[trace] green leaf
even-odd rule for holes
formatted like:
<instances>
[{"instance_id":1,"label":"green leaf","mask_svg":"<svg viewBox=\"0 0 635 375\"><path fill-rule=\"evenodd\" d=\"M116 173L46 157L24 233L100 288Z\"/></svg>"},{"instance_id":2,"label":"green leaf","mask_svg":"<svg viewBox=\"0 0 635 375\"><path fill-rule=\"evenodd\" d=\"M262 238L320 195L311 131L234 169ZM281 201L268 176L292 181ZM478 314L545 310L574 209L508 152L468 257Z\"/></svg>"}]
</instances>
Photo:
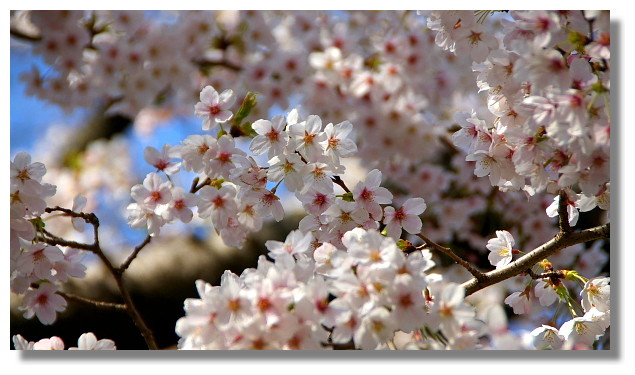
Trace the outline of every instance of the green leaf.
<instances>
[{"instance_id":1,"label":"green leaf","mask_svg":"<svg viewBox=\"0 0 635 375\"><path fill-rule=\"evenodd\" d=\"M408 253L412 252L416 250L416 248L410 241L402 239L401 239L397 241L397 245L399 249L403 252Z\"/></svg>"},{"instance_id":2,"label":"green leaf","mask_svg":"<svg viewBox=\"0 0 635 375\"><path fill-rule=\"evenodd\" d=\"M234 115L231 121L232 127L234 126L241 130L244 130L242 124L243 120L250 114L257 104L257 94L252 92L248 92L245 97L238 111ZM246 135L250 133L245 131ZM249 129L251 129L251 125L249 125Z\"/></svg>"},{"instance_id":3,"label":"green leaf","mask_svg":"<svg viewBox=\"0 0 635 375\"><path fill-rule=\"evenodd\" d=\"M36 230L38 232L45 228L45 223L40 217L28 220L33 224L33 225Z\"/></svg>"},{"instance_id":4,"label":"green leaf","mask_svg":"<svg viewBox=\"0 0 635 375\"><path fill-rule=\"evenodd\" d=\"M341 196L344 201L350 202L354 202L353 194L352 192L348 192L341 195Z\"/></svg>"}]
</instances>

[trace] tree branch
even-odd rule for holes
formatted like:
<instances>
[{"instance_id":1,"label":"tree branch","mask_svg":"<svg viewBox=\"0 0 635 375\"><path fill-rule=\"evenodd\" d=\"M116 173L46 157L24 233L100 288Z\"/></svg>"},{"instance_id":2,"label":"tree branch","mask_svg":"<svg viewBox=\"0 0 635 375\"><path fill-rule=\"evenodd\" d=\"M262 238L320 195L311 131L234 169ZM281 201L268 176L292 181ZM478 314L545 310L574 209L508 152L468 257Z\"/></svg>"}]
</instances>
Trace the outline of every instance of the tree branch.
<instances>
[{"instance_id":1,"label":"tree branch","mask_svg":"<svg viewBox=\"0 0 635 375\"><path fill-rule=\"evenodd\" d=\"M37 35L30 35L14 27L10 27L10 34L11 36L21 40L32 42L38 42L42 40L41 36Z\"/></svg>"},{"instance_id":2,"label":"tree branch","mask_svg":"<svg viewBox=\"0 0 635 375\"><path fill-rule=\"evenodd\" d=\"M525 272L535 264L550 256L560 250L574 245L604 238L610 238L610 222L603 225L579 231L561 232L556 235L553 239L535 249L513 262L502 268L491 271L484 274L481 280L475 278L462 284L466 291L466 296L470 295L486 287L500 282Z\"/></svg>"},{"instance_id":3,"label":"tree branch","mask_svg":"<svg viewBox=\"0 0 635 375\"><path fill-rule=\"evenodd\" d=\"M568 210L568 199L569 201L568 195L565 190L561 190L559 194L559 200L558 211L559 223L560 233L566 233L572 230L569 223L568 213L567 208Z\"/></svg>"},{"instance_id":4,"label":"tree branch","mask_svg":"<svg viewBox=\"0 0 635 375\"><path fill-rule=\"evenodd\" d=\"M190 193L195 193L205 186L211 184L212 181L209 177L204 180L204 181L200 183L200 185L197 184L199 179L197 176L194 180L190 190Z\"/></svg>"},{"instance_id":5,"label":"tree branch","mask_svg":"<svg viewBox=\"0 0 635 375\"><path fill-rule=\"evenodd\" d=\"M125 304L127 312L139 330L150 350L158 350L158 346L154 338L153 333L148 327L135 305L133 300L124 282L121 268L115 268L110 261L101 248L99 240L99 221L97 217L94 213L79 213L57 206L59 207L46 208L45 212L50 213L56 211L62 212L69 216L82 218L93 226L94 238L94 243L91 245L83 244L65 240L46 231L42 227L41 232L52 238L38 238L49 244L59 245L87 250L92 252L98 256L113 277L121 294ZM133 251L134 258L129 259L123 264L129 266L129 261L131 262L141 249L150 241L147 239Z\"/></svg>"},{"instance_id":6,"label":"tree branch","mask_svg":"<svg viewBox=\"0 0 635 375\"><path fill-rule=\"evenodd\" d=\"M333 176L332 179L333 182L341 187L346 193L350 193L351 192L344 182L340 177L341 176Z\"/></svg>"},{"instance_id":7,"label":"tree branch","mask_svg":"<svg viewBox=\"0 0 635 375\"><path fill-rule=\"evenodd\" d=\"M126 311L128 307L124 304L104 301L99 301L84 297L65 292L57 291L57 295L58 294L68 300L76 301L96 307L106 309L111 309L121 311Z\"/></svg>"},{"instance_id":8,"label":"tree branch","mask_svg":"<svg viewBox=\"0 0 635 375\"><path fill-rule=\"evenodd\" d=\"M451 258L457 263L462 266L475 277L476 280L485 280L485 274L481 272L476 269L468 262L464 260L457 255L449 248L440 245L432 241L422 234L417 234L426 244L434 249L447 255Z\"/></svg>"},{"instance_id":9,"label":"tree branch","mask_svg":"<svg viewBox=\"0 0 635 375\"><path fill-rule=\"evenodd\" d=\"M120 274L124 273L142 249L151 241L152 238L149 234L141 244L136 247L132 253L126 260L116 271Z\"/></svg>"}]
</instances>

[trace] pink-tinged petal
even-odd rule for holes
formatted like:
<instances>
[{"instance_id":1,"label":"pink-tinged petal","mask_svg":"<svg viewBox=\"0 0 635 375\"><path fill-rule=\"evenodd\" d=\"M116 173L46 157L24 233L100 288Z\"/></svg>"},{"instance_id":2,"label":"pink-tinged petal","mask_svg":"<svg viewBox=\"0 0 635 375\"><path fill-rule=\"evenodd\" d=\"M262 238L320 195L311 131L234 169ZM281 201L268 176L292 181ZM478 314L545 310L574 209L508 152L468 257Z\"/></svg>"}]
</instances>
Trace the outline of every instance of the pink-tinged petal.
<instances>
[{"instance_id":1,"label":"pink-tinged petal","mask_svg":"<svg viewBox=\"0 0 635 375\"><path fill-rule=\"evenodd\" d=\"M412 234L416 234L421 232L422 225L422 221L421 220L418 216L412 215L407 215L405 219L403 220L401 224L404 229L409 233Z\"/></svg>"},{"instance_id":2,"label":"pink-tinged petal","mask_svg":"<svg viewBox=\"0 0 635 375\"><path fill-rule=\"evenodd\" d=\"M210 130L214 129L217 125L217 122L216 122L209 118L205 119L202 126L202 130Z\"/></svg>"},{"instance_id":3,"label":"pink-tinged petal","mask_svg":"<svg viewBox=\"0 0 635 375\"><path fill-rule=\"evenodd\" d=\"M217 91L211 86L207 86L201 91L200 96L200 101L208 105L217 105L219 101L219 96Z\"/></svg>"},{"instance_id":4,"label":"pink-tinged petal","mask_svg":"<svg viewBox=\"0 0 635 375\"><path fill-rule=\"evenodd\" d=\"M13 163L15 167L19 170L22 170L26 168L31 162L31 155L26 152L20 152L15 155Z\"/></svg>"},{"instance_id":5,"label":"pink-tinged petal","mask_svg":"<svg viewBox=\"0 0 635 375\"><path fill-rule=\"evenodd\" d=\"M139 184L132 187L131 191L131 195L134 200L138 202L143 202L150 194L150 193L144 186Z\"/></svg>"},{"instance_id":6,"label":"pink-tinged petal","mask_svg":"<svg viewBox=\"0 0 635 375\"><path fill-rule=\"evenodd\" d=\"M92 333L86 333L81 335L78 341L78 346L79 348L90 349L94 348L97 342L97 340L94 334Z\"/></svg>"},{"instance_id":7,"label":"pink-tinged petal","mask_svg":"<svg viewBox=\"0 0 635 375\"><path fill-rule=\"evenodd\" d=\"M320 132L322 127L322 122L320 117L316 115L311 115L307 118L305 126L305 131L310 134L314 134Z\"/></svg>"},{"instance_id":8,"label":"pink-tinged petal","mask_svg":"<svg viewBox=\"0 0 635 375\"><path fill-rule=\"evenodd\" d=\"M200 102L195 105L194 112L197 117L201 118L205 118L209 117L210 113L209 106L204 103Z\"/></svg>"},{"instance_id":9,"label":"pink-tinged petal","mask_svg":"<svg viewBox=\"0 0 635 375\"><path fill-rule=\"evenodd\" d=\"M351 122L346 120L334 126L334 131L337 136L337 138L341 138L342 139L349 135L353 129L353 126Z\"/></svg>"},{"instance_id":10,"label":"pink-tinged petal","mask_svg":"<svg viewBox=\"0 0 635 375\"><path fill-rule=\"evenodd\" d=\"M271 124L272 128L279 132L283 131L287 124L285 117L281 115L277 115L271 120Z\"/></svg>"},{"instance_id":11,"label":"pink-tinged petal","mask_svg":"<svg viewBox=\"0 0 635 375\"><path fill-rule=\"evenodd\" d=\"M39 162L35 162L29 166L29 174L30 178L37 181L41 181L41 178L46 174L46 170L45 165Z\"/></svg>"},{"instance_id":12,"label":"pink-tinged petal","mask_svg":"<svg viewBox=\"0 0 635 375\"><path fill-rule=\"evenodd\" d=\"M255 155L259 155L263 154L268 148L269 144L268 138L263 135L259 135L254 138L250 144L249 148L253 153Z\"/></svg>"},{"instance_id":13,"label":"pink-tinged petal","mask_svg":"<svg viewBox=\"0 0 635 375\"><path fill-rule=\"evenodd\" d=\"M367 202L363 204L363 208L367 210L371 217L376 221L382 220L383 212L380 205L376 203L372 202Z\"/></svg>"},{"instance_id":14,"label":"pink-tinged petal","mask_svg":"<svg viewBox=\"0 0 635 375\"><path fill-rule=\"evenodd\" d=\"M45 325L49 325L53 323L56 319L56 315L55 311L51 308L47 306L48 307L38 309L36 312L36 315L40 322Z\"/></svg>"},{"instance_id":15,"label":"pink-tinged petal","mask_svg":"<svg viewBox=\"0 0 635 375\"><path fill-rule=\"evenodd\" d=\"M79 232L83 232L85 227L85 223L83 219L79 218L72 218L71 221L73 228Z\"/></svg>"},{"instance_id":16,"label":"pink-tinged petal","mask_svg":"<svg viewBox=\"0 0 635 375\"><path fill-rule=\"evenodd\" d=\"M161 160L161 153L155 148L151 146L147 146L144 150L144 160L149 164L154 166L157 162Z\"/></svg>"},{"instance_id":17,"label":"pink-tinged petal","mask_svg":"<svg viewBox=\"0 0 635 375\"><path fill-rule=\"evenodd\" d=\"M384 208L384 224L388 224L390 222L394 220L395 215L395 211L394 207L390 206L388 206Z\"/></svg>"},{"instance_id":18,"label":"pink-tinged petal","mask_svg":"<svg viewBox=\"0 0 635 375\"><path fill-rule=\"evenodd\" d=\"M392 220L386 225L386 229L388 236L389 236L396 240L400 238L402 231L401 227L398 221L394 220Z\"/></svg>"},{"instance_id":19,"label":"pink-tinged petal","mask_svg":"<svg viewBox=\"0 0 635 375\"><path fill-rule=\"evenodd\" d=\"M156 191L160 189L160 186L162 182L160 177L155 173L151 173L147 175L148 176L144 179L143 186L145 187L150 191Z\"/></svg>"},{"instance_id":20,"label":"pink-tinged petal","mask_svg":"<svg viewBox=\"0 0 635 375\"><path fill-rule=\"evenodd\" d=\"M504 247L504 243L498 238L494 238L489 240L486 246L487 249L493 252L498 252L500 248Z\"/></svg>"},{"instance_id":21,"label":"pink-tinged petal","mask_svg":"<svg viewBox=\"0 0 635 375\"><path fill-rule=\"evenodd\" d=\"M189 209L185 208L178 211L176 216L184 223L188 223L192 220L193 216L193 212Z\"/></svg>"},{"instance_id":22,"label":"pink-tinged petal","mask_svg":"<svg viewBox=\"0 0 635 375\"><path fill-rule=\"evenodd\" d=\"M365 183L367 184L365 185L371 188L376 187L378 187L381 183L382 178L382 174L378 169L374 169L368 173Z\"/></svg>"},{"instance_id":23,"label":"pink-tinged petal","mask_svg":"<svg viewBox=\"0 0 635 375\"><path fill-rule=\"evenodd\" d=\"M87 202L87 198L79 194L74 198L74 199L72 207L73 212L74 211L81 211L85 206Z\"/></svg>"},{"instance_id":24,"label":"pink-tinged petal","mask_svg":"<svg viewBox=\"0 0 635 375\"><path fill-rule=\"evenodd\" d=\"M505 242L505 246L507 247L511 247L514 245L515 241L512 235L507 231L497 231L497 235Z\"/></svg>"},{"instance_id":25,"label":"pink-tinged petal","mask_svg":"<svg viewBox=\"0 0 635 375\"><path fill-rule=\"evenodd\" d=\"M556 196L554 200L550 206L548 208L547 206L546 212L549 217L553 217L558 216L559 196Z\"/></svg>"},{"instance_id":26,"label":"pink-tinged petal","mask_svg":"<svg viewBox=\"0 0 635 375\"><path fill-rule=\"evenodd\" d=\"M277 222L281 221L284 217L285 213L282 205L280 202L276 202L272 205L271 210L272 214L274 218Z\"/></svg>"},{"instance_id":27,"label":"pink-tinged petal","mask_svg":"<svg viewBox=\"0 0 635 375\"><path fill-rule=\"evenodd\" d=\"M272 124L270 121L261 119L256 121L252 124L252 125L253 130L258 134L260 135L264 135L268 133L271 129L272 128Z\"/></svg>"},{"instance_id":28,"label":"pink-tinged petal","mask_svg":"<svg viewBox=\"0 0 635 375\"><path fill-rule=\"evenodd\" d=\"M378 187L374 192L374 201L380 204L390 204L392 201L393 197L392 193L385 188L381 187Z\"/></svg>"},{"instance_id":29,"label":"pink-tinged petal","mask_svg":"<svg viewBox=\"0 0 635 375\"><path fill-rule=\"evenodd\" d=\"M236 101L236 97L234 95L233 90L229 89L223 91L220 95L219 99L218 104L221 109L227 109L231 107L235 102Z\"/></svg>"},{"instance_id":30,"label":"pink-tinged petal","mask_svg":"<svg viewBox=\"0 0 635 375\"><path fill-rule=\"evenodd\" d=\"M485 44L486 43L480 43L474 47L471 52L471 56L474 61L478 63L482 62L486 59L488 54L489 54L489 50Z\"/></svg>"},{"instance_id":31,"label":"pink-tinged petal","mask_svg":"<svg viewBox=\"0 0 635 375\"><path fill-rule=\"evenodd\" d=\"M357 146L352 140L346 139L341 139L339 143L338 144L337 150L342 157L346 157L354 155L358 151Z\"/></svg>"},{"instance_id":32,"label":"pink-tinged petal","mask_svg":"<svg viewBox=\"0 0 635 375\"><path fill-rule=\"evenodd\" d=\"M223 110L214 116L215 120L215 122L219 123L223 123L228 121L233 117L233 113L231 111L225 110Z\"/></svg>"},{"instance_id":33,"label":"pink-tinged petal","mask_svg":"<svg viewBox=\"0 0 635 375\"><path fill-rule=\"evenodd\" d=\"M419 197L415 198L411 198L406 201L403 206L404 212L408 215L420 215L424 212L427 207L424 199Z\"/></svg>"},{"instance_id":34,"label":"pink-tinged petal","mask_svg":"<svg viewBox=\"0 0 635 375\"><path fill-rule=\"evenodd\" d=\"M567 207L569 219L568 221L569 221L570 226L575 226L577 223L579 217L579 213L577 209L573 206L569 205Z\"/></svg>"},{"instance_id":35,"label":"pink-tinged petal","mask_svg":"<svg viewBox=\"0 0 635 375\"><path fill-rule=\"evenodd\" d=\"M450 283L445 287L441 293L441 298L447 305L451 306L455 306L460 304L463 300L465 296L465 290L460 284Z\"/></svg>"}]
</instances>

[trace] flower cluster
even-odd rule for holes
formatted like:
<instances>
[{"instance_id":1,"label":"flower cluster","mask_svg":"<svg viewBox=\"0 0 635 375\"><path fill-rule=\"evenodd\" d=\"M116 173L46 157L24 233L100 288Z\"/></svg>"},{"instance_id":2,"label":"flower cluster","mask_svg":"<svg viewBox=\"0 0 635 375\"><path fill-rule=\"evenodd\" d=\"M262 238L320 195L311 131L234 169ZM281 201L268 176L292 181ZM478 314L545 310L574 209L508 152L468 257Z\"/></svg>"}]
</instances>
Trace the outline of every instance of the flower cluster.
<instances>
[{"instance_id":1,"label":"flower cluster","mask_svg":"<svg viewBox=\"0 0 635 375\"><path fill-rule=\"evenodd\" d=\"M32 162L29 154L20 151L11 163L10 234L11 232L10 251L11 292L23 295L21 310L25 310L24 317L29 318L36 316L44 324L51 324L55 321L57 312L65 311L66 303L64 298L56 293L58 289L57 283L66 282L70 277L84 278L86 268L81 262L84 256L83 251L68 247L61 249L43 242L38 242L38 231L44 230L44 223L40 218L47 206L45 199L55 195L56 186L41 182L47 168L40 162ZM81 196L76 200L81 202Z\"/></svg>"},{"instance_id":2,"label":"flower cluster","mask_svg":"<svg viewBox=\"0 0 635 375\"><path fill-rule=\"evenodd\" d=\"M385 188L380 186L383 174L377 169L371 171L364 182L359 182L351 192L344 184L345 194L336 194L335 185L342 182L340 176L346 171L341 159L355 155L357 145L348 137L354 129L349 121L324 126L319 115L310 115L303 119L295 109L286 116L279 115L269 120L260 119L251 124L254 134L249 147L254 156L267 154L268 166L259 166L253 158L240 149L231 135L223 132L222 124L232 118L231 105L223 106L222 120L210 110L221 103L234 103L233 90L227 90L220 95L213 87L207 86L201 92L195 111L204 120L203 130L211 130L211 122L222 125L217 137L209 135L191 135L178 146L165 145L161 152L148 146L144 154L147 162L168 178L164 181L159 173L149 173L142 184L135 185L131 190L131 196L136 201L128 206L128 222L134 228L146 228L151 236L157 235L162 226L176 219L187 223L193 218L192 208L196 207L200 219L210 219L216 231L228 245L240 247L247 233L261 230L263 217L272 216L277 222L283 219L284 211L276 190L282 182L298 199L309 214L299 225L302 230L313 235L312 242L339 242L345 232L358 226L377 229L382 219L390 236L399 239L403 228L409 233L417 234L423 225L419 216L427 208L423 198L410 198L401 208L385 207L385 216L383 205L392 203L393 195ZM196 186L188 193L182 188L174 185L169 176L178 172L179 168L195 173L203 184ZM175 163L174 158L183 160Z\"/></svg>"},{"instance_id":3,"label":"flower cluster","mask_svg":"<svg viewBox=\"0 0 635 375\"><path fill-rule=\"evenodd\" d=\"M610 325L610 277L597 277L586 282L580 293L583 310L583 316L574 315L572 319L566 321L557 329L548 325L542 325L531 332L534 346L538 349L591 349L596 341L602 336ZM549 285L543 283L540 287L553 293ZM535 288L539 288L540 282Z\"/></svg>"},{"instance_id":4,"label":"flower cluster","mask_svg":"<svg viewBox=\"0 0 635 375\"><path fill-rule=\"evenodd\" d=\"M19 350L65 350L65 345L62 339L56 336L50 338L42 339L36 342L32 342L28 341L20 335L15 335L13 338L14 349ZM91 332L82 334L79 338L77 347L69 347L68 350L116 350L115 343L109 339L103 339L97 340L96 336Z\"/></svg>"},{"instance_id":5,"label":"flower cluster","mask_svg":"<svg viewBox=\"0 0 635 375\"><path fill-rule=\"evenodd\" d=\"M428 250L404 240L417 233L467 250L460 252L477 270L491 265L503 271L521 251L539 247L556 234L557 228L546 218L559 216L565 204L570 227L576 225L583 212L610 207L610 44L608 11L513 11L349 12L346 17L320 12L240 11L156 13L153 17L138 11L34 11L23 13L38 32L33 49L52 68L44 75L35 67L23 76L28 92L68 110L104 101L108 111L136 117L137 128L169 116L192 113L202 120L202 134L190 135L178 144L144 149L144 161L155 169L134 187L129 180L130 167L118 141L96 141L74 159L80 168L50 167L58 187L41 182L47 168L20 152L11 163L11 290L22 296L23 315L50 325L67 304L58 286L72 277L84 277L83 253L63 238L82 234L87 216L78 213L96 200L90 195L103 186L126 194L128 225L149 232L145 244L159 237L164 226L173 222L210 224L226 245L241 248L249 234L260 230L268 217L280 222L286 215L281 184L299 201L306 215L284 241L266 241L267 255L260 258L257 267L237 275L226 270L218 287L197 280L199 298L185 300L185 316L176 323L180 349L316 349L342 346L363 349L498 349L527 348L519 332L508 331L505 303L530 327L541 327L526 335L537 349L592 349L610 325L610 279L601 273L608 259L603 242L567 247L540 263L542 275L535 268L466 298L462 283L475 275L434 258ZM26 349L63 349L65 344L56 336L33 344L15 335L14 347ZM79 348L114 348L114 343L87 334L80 337ZM350 157L358 157L366 176L356 181L345 173ZM51 206L71 204L67 220L47 221ZM537 307L555 310L552 322L530 313ZM182 171L196 175L192 184L181 188ZM61 221L67 221L63 235L53 235ZM244 95L240 109L234 105Z\"/></svg>"},{"instance_id":6,"label":"flower cluster","mask_svg":"<svg viewBox=\"0 0 635 375\"><path fill-rule=\"evenodd\" d=\"M272 241L267 242L269 261L262 255L256 269L247 269L239 276L227 271L223 275L220 286L212 286L201 280L196 282L200 298L185 300L185 316L177 322L176 330L180 337L179 349L315 349L352 343L359 349L386 349L397 331L412 335L412 347L434 345L441 347L439 336L451 343L468 340L476 347L475 310L464 301L464 289L457 284L444 282L434 275L426 273L435 265L428 250L416 251L407 256L396 246L395 241L371 229L355 228L345 233L342 239L342 250L327 242L313 250L310 245L310 236L298 231L291 232L284 243Z\"/></svg>"},{"instance_id":7,"label":"flower cluster","mask_svg":"<svg viewBox=\"0 0 635 375\"><path fill-rule=\"evenodd\" d=\"M465 160L475 162L474 174L479 177L489 176L492 185L507 190L524 190L530 195L544 191L554 192L559 189L568 190L571 226L577 221L578 210L588 211L596 207L607 209L609 199L610 109L608 105L610 92L610 68L607 35L609 27L608 12L576 11L511 11L505 22L504 37L499 42L477 22L474 13L462 11L433 11L428 18L428 26L437 31L436 42L441 47L458 53L467 38L471 49L479 89L488 93L488 109L497 118L491 125L473 113L457 113L455 119L462 128L453 135L454 144L468 153ZM576 194L571 188L577 189L582 194Z\"/></svg>"},{"instance_id":8,"label":"flower cluster","mask_svg":"<svg viewBox=\"0 0 635 375\"><path fill-rule=\"evenodd\" d=\"M235 96L249 91L258 93L259 102L252 114L265 119L273 107L289 110L292 98L298 98L305 111L338 123L349 121L356 124L357 134L349 134L364 168L380 170L395 196L424 196L429 207L422 220L431 224L429 235L438 241L456 238L469 243L475 249L481 248L483 230L473 218L490 212L488 184L473 178L467 173L477 161L479 177L489 173L494 185L512 189L524 188L531 193L542 186L545 175L571 159L562 171L570 170L559 185L566 186L581 173L599 181L607 168L608 132L590 148L602 148L603 167L589 166L589 158L581 158L573 145L544 151L548 136L537 131L525 137L515 130L526 124L524 112L516 108L507 115L500 115L507 103L516 103L526 91L533 98L545 93L518 89L534 82L524 78L507 79L509 65L496 56L506 53L526 59L522 44L536 40L555 51L554 45L575 56L564 39L587 31L581 12L501 12L491 15L492 22L477 21L472 11L430 12L427 19L413 12L378 12L350 11L346 18L327 12L294 11L186 12L155 13L152 17L140 11L30 12L23 14L41 32L42 44L53 47L33 49L51 64L51 72L45 76L36 69L23 77L30 85L28 92L68 108L87 105L101 97L107 97L110 111L137 117L134 125L144 131L150 128L144 124L161 122L165 117L191 113L191 99L203 84L230 90L209 91L202 96L195 113L203 119L205 129L233 120L228 115ZM455 125L455 112L467 113L456 121L463 125L472 108L481 108L474 117L488 124L518 118L516 128L502 132L503 126L484 126L491 137L492 152L481 144L468 161L449 146L448 133ZM606 13L586 13L586 19L593 24L594 35L576 39L584 42L586 55L610 58ZM534 233L527 232L528 222L513 215L509 228L523 244L544 241L552 235L547 224ZM605 183L595 195L588 194L572 200L581 211L608 206L609 185ZM475 91L471 64L493 65L482 72L478 81L492 98L488 108ZM496 197L493 208L501 212L523 194ZM253 149L267 148L265 122L252 128L261 136ZM521 216L535 217L540 198L524 205ZM534 138L539 156L521 156L534 148L524 146L519 138ZM608 87L608 65L593 87ZM585 101L601 106L608 93ZM594 60L588 60L595 76L603 67ZM72 35L73 48L56 48L66 44L64 35ZM515 172L512 151L525 169ZM284 182L294 187L298 177L292 173ZM280 142L268 147L268 156L281 146ZM498 162L490 167L484 151ZM588 94L590 87L570 86ZM66 69L62 66L67 59L76 62ZM548 29L538 30L544 18ZM557 120L567 124L565 112ZM455 155L447 166L447 154ZM535 174L532 166L541 166Z\"/></svg>"}]
</instances>

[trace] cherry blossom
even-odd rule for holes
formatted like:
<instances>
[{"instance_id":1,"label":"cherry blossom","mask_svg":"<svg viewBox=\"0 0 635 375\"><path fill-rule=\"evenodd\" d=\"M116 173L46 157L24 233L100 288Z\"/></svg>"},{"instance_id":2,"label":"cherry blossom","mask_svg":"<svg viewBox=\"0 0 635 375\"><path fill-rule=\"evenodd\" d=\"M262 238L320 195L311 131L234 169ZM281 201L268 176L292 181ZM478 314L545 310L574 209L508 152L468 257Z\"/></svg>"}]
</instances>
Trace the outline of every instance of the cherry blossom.
<instances>
[{"instance_id":1,"label":"cherry blossom","mask_svg":"<svg viewBox=\"0 0 635 375\"><path fill-rule=\"evenodd\" d=\"M564 341L564 337L560 335L558 330L556 328L543 324L542 326L535 329L530 333L533 338L533 344L536 349L543 350L547 349L554 350L560 349L563 345Z\"/></svg>"},{"instance_id":2,"label":"cherry blossom","mask_svg":"<svg viewBox=\"0 0 635 375\"><path fill-rule=\"evenodd\" d=\"M31 288L24 293L24 306L19 309L25 310L24 317L28 319L32 318L35 315L42 324L49 325L55 321L57 313L65 310L67 303L65 299L56 293L58 288L53 284L46 282L39 285L38 288Z\"/></svg>"},{"instance_id":3,"label":"cherry blossom","mask_svg":"<svg viewBox=\"0 0 635 375\"><path fill-rule=\"evenodd\" d=\"M268 151L269 158L282 154L287 144L287 132L283 130L286 128L286 120L284 116L276 116L271 121L265 120L257 120L251 126L258 135L251 140L250 149L256 156L262 154Z\"/></svg>"},{"instance_id":4,"label":"cherry blossom","mask_svg":"<svg viewBox=\"0 0 635 375\"><path fill-rule=\"evenodd\" d=\"M368 211L371 216L374 220L381 220L383 213L380 204L388 204L392 202L393 196L386 188L380 186L382 177L382 173L379 170L375 169L368 173L366 180L357 184L353 190L353 197L356 203Z\"/></svg>"},{"instance_id":5,"label":"cherry blossom","mask_svg":"<svg viewBox=\"0 0 635 375\"><path fill-rule=\"evenodd\" d=\"M420 232L422 227L421 219L418 216L424 212L427 206L423 198L411 198L404 202L403 206L396 210L390 206L384 207L384 221L388 235L396 239L400 239L402 227L407 233L416 234Z\"/></svg>"},{"instance_id":6,"label":"cherry blossom","mask_svg":"<svg viewBox=\"0 0 635 375\"><path fill-rule=\"evenodd\" d=\"M96 336L92 332L81 334L78 340L78 347L71 347L67 350L116 350L115 344L112 340L108 339L103 339L97 340Z\"/></svg>"},{"instance_id":7,"label":"cherry blossom","mask_svg":"<svg viewBox=\"0 0 635 375\"><path fill-rule=\"evenodd\" d=\"M600 311L605 311L610 310L610 278L604 277L599 277L588 280L580 294L582 298L581 304L585 311L589 311L593 307Z\"/></svg>"},{"instance_id":8,"label":"cherry blossom","mask_svg":"<svg viewBox=\"0 0 635 375\"><path fill-rule=\"evenodd\" d=\"M51 325L65 308L64 283L88 275L87 250L95 254L118 282L144 245L179 236L182 230L202 230L237 251L255 243L247 238L273 221L296 216L284 203L292 201L300 208L298 229L292 228L283 242L264 238L257 266L236 274L226 271L217 286L197 280L198 297L184 301L184 316L175 323L179 349L318 349L347 345L359 349L603 349L601 337L610 325L610 276L604 274L609 255L603 241L560 249L541 262L515 271L513 245L538 253L555 235L566 238L586 229L562 230L556 221L563 191L570 227L587 218L606 223L610 210L610 20L608 11L453 11L390 12L234 11L149 13L141 11L20 11L12 13L12 39L21 37L13 28L18 15L40 41L21 40L47 67L34 67L20 77L28 93L67 112L101 103L106 114L129 118L135 133L147 136L171 120L188 121L187 114L201 118L204 135L187 135L175 144L144 148L144 161L156 169L136 185L130 156L133 144L121 137L93 142L69 158L74 131L55 125L45 136L34 163L29 153L17 152L11 163L10 206L10 291L20 296L23 315ZM100 247L114 248L112 217L101 217L113 203L105 194L117 191L129 225L150 235L118 269ZM455 254L478 269L449 265L422 247L416 235L400 241L403 231L462 249ZM507 279L484 289L478 273L484 257ZM65 349L56 336L33 343L14 335L16 349ZM77 349L115 349L114 342L88 333L79 337ZM523 334L517 327L538 327L545 312L562 325L560 329L545 325ZM551 277L522 273L538 265ZM126 310L135 312L125 290L121 290ZM144 318L130 314L143 334ZM83 230L86 222L94 227L94 234ZM240 108L233 109L236 100L244 98ZM495 230L496 238L483 237Z\"/></svg>"},{"instance_id":9,"label":"cherry blossom","mask_svg":"<svg viewBox=\"0 0 635 375\"><path fill-rule=\"evenodd\" d=\"M229 111L236 99L231 89L225 90L219 95L217 91L211 86L207 86L200 92L200 102L195 105L195 114L204 120L203 125L203 130L211 130L219 124L225 123L233 117L233 113Z\"/></svg>"},{"instance_id":10,"label":"cherry blossom","mask_svg":"<svg viewBox=\"0 0 635 375\"><path fill-rule=\"evenodd\" d=\"M515 241L511 234L506 231L496 231L497 238L491 239L488 242L486 246L491 252L488 257L490 263L496 267L497 269L505 266L511 262L513 255L513 248Z\"/></svg>"}]
</instances>

